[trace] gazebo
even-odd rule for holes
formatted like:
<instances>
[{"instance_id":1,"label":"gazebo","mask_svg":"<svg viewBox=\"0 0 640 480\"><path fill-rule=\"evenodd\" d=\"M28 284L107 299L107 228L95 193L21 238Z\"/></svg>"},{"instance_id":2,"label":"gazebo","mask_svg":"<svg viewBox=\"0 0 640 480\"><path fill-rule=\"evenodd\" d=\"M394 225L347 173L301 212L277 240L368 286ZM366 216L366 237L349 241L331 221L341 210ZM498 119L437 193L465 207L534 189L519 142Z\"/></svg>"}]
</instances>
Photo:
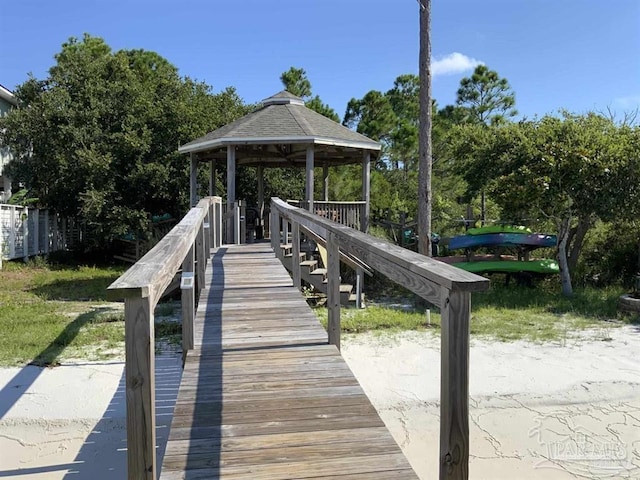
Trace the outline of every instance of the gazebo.
<instances>
[{"instance_id":1,"label":"gazebo","mask_svg":"<svg viewBox=\"0 0 640 480\"><path fill-rule=\"evenodd\" d=\"M381 148L380 144L306 107L303 100L287 91L282 91L262 101L259 108L235 121L179 147L179 153L190 154L190 197L192 206L197 203L197 169L199 163L210 162L211 178L209 184L209 194L215 195L215 172L217 163L226 160L227 174L227 204L232 205L236 200L236 165L257 167L257 187L258 209L262 217L264 209L264 184L263 169L271 167L298 167L306 169L304 206L313 212L314 194L314 166L323 166L324 200L328 200L328 175L330 167L358 163L362 164L362 200L366 203L360 229L367 231L370 211L370 171L371 159L379 154Z\"/></svg>"}]
</instances>

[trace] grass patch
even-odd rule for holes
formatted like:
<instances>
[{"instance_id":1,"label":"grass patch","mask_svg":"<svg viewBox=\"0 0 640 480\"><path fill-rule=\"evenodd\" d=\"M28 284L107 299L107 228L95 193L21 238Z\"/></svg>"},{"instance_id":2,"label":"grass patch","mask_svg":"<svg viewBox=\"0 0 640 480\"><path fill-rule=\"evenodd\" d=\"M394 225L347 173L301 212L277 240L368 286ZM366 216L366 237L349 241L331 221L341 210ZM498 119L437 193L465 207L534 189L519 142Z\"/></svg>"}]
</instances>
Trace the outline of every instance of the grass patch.
<instances>
[{"instance_id":1,"label":"grass patch","mask_svg":"<svg viewBox=\"0 0 640 480\"><path fill-rule=\"evenodd\" d=\"M182 345L182 329L181 323L171 320L162 320L155 323L155 335L156 339L160 339L171 345Z\"/></svg>"},{"instance_id":2,"label":"grass patch","mask_svg":"<svg viewBox=\"0 0 640 480\"><path fill-rule=\"evenodd\" d=\"M62 358L105 359L116 349L121 349L124 336L124 319L121 306L106 303L106 287L123 272L123 268L109 267L48 265L41 260L26 263L6 262L0 272L0 332L0 365L20 365L28 363L39 365L56 365Z\"/></svg>"},{"instance_id":3,"label":"grass patch","mask_svg":"<svg viewBox=\"0 0 640 480\"><path fill-rule=\"evenodd\" d=\"M107 267L48 264L41 259L27 263L6 262L0 272L0 332L0 365L9 366L31 364L46 366L56 365L63 360L82 359L87 361L122 358L124 350L124 313L123 304L106 302L106 288L123 273L125 267ZM164 318L175 314L179 306L174 302L158 304L155 313L156 317L161 317L156 326L156 337L171 344L181 344L180 324Z\"/></svg>"},{"instance_id":4,"label":"grass patch","mask_svg":"<svg viewBox=\"0 0 640 480\"><path fill-rule=\"evenodd\" d=\"M617 299L625 291L620 287L611 287L602 289L590 288L577 289L573 298L562 297L556 284L543 282L536 288L503 285L495 281L490 291L472 294L471 336L503 341L526 340L535 342L566 341L586 329L596 330L596 338L608 341L611 328L628 323L637 322L637 318L621 315L617 310ZM393 331L430 329L439 332L441 318L437 309L431 310L431 325L427 327L427 318L423 310L378 306L369 306L366 310L343 309L341 313L341 331L353 333L387 330ZM315 313L326 328L327 312L325 308L316 308Z\"/></svg>"},{"instance_id":5,"label":"grass patch","mask_svg":"<svg viewBox=\"0 0 640 480\"><path fill-rule=\"evenodd\" d=\"M377 306L370 306L365 309L341 309L341 331L351 333L359 333L374 330L387 330L391 331L416 330L426 329L426 314L419 312L402 310ZM316 308L314 311L322 324L326 329L328 321L327 308ZM439 326L441 317L437 314L431 316L431 323Z\"/></svg>"}]
</instances>

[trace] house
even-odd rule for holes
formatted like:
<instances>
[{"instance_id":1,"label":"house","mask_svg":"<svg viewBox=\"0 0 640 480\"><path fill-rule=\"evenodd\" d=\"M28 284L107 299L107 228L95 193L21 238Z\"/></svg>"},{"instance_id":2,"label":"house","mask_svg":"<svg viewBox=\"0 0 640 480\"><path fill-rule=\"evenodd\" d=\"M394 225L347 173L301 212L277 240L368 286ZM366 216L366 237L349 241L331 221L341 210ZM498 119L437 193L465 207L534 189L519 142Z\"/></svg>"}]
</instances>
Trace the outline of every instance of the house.
<instances>
[{"instance_id":1,"label":"house","mask_svg":"<svg viewBox=\"0 0 640 480\"><path fill-rule=\"evenodd\" d=\"M0 203L5 203L11 195L11 180L4 172L5 165L12 159L12 155L7 147L0 146ZM12 92L0 84L0 116L6 115L10 109L17 106L17 100Z\"/></svg>"}]
</instances>

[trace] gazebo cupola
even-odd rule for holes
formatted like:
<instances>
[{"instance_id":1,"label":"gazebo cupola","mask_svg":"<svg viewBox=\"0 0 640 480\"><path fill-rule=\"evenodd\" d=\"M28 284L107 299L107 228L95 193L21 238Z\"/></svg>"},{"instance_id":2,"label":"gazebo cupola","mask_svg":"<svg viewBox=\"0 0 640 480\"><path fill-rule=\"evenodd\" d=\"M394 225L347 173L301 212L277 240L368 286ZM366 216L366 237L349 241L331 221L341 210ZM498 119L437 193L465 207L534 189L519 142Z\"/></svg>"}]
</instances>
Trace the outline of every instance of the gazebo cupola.
<instances>
[{"instance_id":1,"label":"gazebo cupola","mask_svg":"<svg viewBox=\"0 0 640 480\"><path fill-rule=\"evenodd\" d=\"M258 178L257 193L260 213L264 204L263 167L300 167L306 170L305 202L312 211L314 198L314 167L323 166L324 186L324 199L328 201L328 167L358 163L362 163L362 193L366 206L363 230L368 226L370 190L370 165L372 156L377 156L382 148L380 144L306 107L303 100L287 91L282 91L262 101L259 108L235 121L186 144L178 148L180 153L189 153L191 161L191 205L197 204L197 166L199 162L211 162L210 194L215 194L215 164L226 160L227 170L227 202L231 204L236 201L235 186L236 165L257 167Z\"/></svg>"}]
</instances>

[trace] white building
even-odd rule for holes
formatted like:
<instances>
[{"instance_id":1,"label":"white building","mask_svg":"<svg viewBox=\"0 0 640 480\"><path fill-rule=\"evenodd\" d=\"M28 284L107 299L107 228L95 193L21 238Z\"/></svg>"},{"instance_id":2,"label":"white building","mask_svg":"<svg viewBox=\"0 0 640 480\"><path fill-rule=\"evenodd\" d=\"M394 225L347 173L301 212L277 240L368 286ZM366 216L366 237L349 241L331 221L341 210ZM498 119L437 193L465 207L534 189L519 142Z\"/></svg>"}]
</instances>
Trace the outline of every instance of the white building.
<instances>
[{"instance_id":1,"label":"white building","mask_svg":"<svg viewBox=\"0 0 640 480\"><path fill-rule=\"evenodd\" d=\"M7 147L0 146L0 203L5 203L11 195L11 180L8 176L4 174L4 166L12 159L12 155ZM10 109L17 106L17 101L13 93L1 85L0 86L0 116L6 115Z\"/></svg>"}]
</instances>

